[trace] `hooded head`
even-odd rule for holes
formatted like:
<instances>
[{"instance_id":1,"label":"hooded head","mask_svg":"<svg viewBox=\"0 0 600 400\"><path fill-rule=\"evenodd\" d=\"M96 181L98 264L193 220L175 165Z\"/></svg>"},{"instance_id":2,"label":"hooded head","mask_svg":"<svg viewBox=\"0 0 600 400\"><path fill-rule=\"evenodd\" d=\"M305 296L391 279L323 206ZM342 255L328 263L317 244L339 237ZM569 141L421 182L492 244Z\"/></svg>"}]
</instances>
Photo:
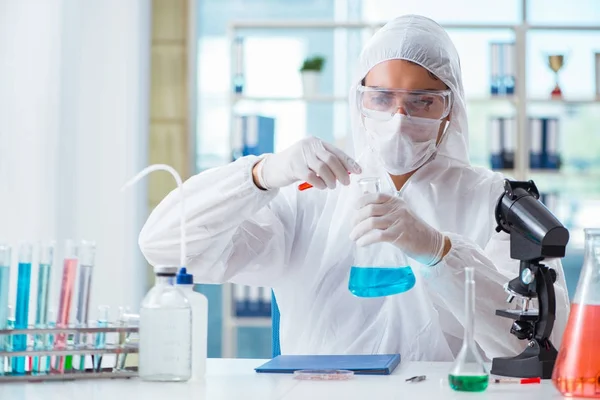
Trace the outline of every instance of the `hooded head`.
<instances>
[{"instance_id":1,"label":"hooded head","mask_svg":"<svg viewBox=\"0 0 600 400\"><path fill-rule=\"evenodd\" d=\"M406 15L390 21L371 38L362 51L349 97L353 131L354 152L356 157L361 157L365 149L371 147L377 152L385 151L387 159L396 157L401 158L411 154L421 154L421 161L416 160L417 167L432 158L432 149L439 155L451 158L461 163L468 164L468 132L465 103L458 53L449 36L441 26L430 19L415 15ZM358 103L361 97L359 90L363 83L367 86L378 86L386 89L425 90L429 89L438 90L449 89L451 109L444 119L449 121L446 128L446 123L440 120L433 129L444 133L437 142L426 144L421 140L415 140L414 136L419 136L418 130L432 131L431 121L423 118L405 118L404 112L400 111L394 118L401 117L390 123L399 129L392 129L394 142L385 142L378 148L372 144L373 130L390 130L390 124L382 128L380 123L374 123L364 116ZM437 82L437 87L391 87L396 82L424 82L423 76L429 76L431 81ZM384 164L390 173L400 175L388 167L384 158ZM411 165L403 160L398 160L400 164ZM369 162L361 158L361 163ZM424 146L429 146L426 153Z\"/></svg>"}]
</instances>

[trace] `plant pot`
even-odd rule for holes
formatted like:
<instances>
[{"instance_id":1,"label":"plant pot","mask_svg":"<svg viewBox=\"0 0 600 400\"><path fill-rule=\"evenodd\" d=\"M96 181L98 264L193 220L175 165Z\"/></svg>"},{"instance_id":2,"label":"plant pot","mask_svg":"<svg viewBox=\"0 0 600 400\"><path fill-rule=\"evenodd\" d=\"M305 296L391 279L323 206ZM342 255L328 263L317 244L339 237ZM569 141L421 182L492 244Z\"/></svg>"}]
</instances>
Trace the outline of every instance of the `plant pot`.
<instances>
[{"instance_id":1,"label":"plant pot","mask_svg":"<svg viewBox=\"0 0 600 400\"><path fill-rule=\"evenodd\" d=\"M309 70L307 71L302 71L301 74L302 78L303 96L306 97L310 97L318 95L319 91L321 73L318 71Z\"/></svg>"}]
</instances>

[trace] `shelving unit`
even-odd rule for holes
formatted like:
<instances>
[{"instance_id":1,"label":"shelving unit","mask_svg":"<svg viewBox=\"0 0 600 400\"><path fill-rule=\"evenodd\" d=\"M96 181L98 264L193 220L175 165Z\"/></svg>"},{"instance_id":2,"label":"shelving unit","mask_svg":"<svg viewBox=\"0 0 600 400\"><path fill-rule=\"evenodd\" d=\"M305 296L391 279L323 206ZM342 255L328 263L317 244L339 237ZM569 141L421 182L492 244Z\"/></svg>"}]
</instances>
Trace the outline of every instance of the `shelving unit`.
<instances>
[{"instance_id":1,"label":"shelving unit","mask_svg":"<svg viewBox=\"0 0 600 400\"><path fill-rule=\"evenodd\" d=\"M271 317L237 317L234 312L234 306L232 284L227 283L222 285L222 358L235 358L237 354L237 329L241 327L264 328L271 328Z\"/></svg>"},{"instance_id":2,"label":"shelving unit","mask_svg":"<svg viewBox=\"0 0 600 400\"><path fill-rule=\"evenodd\" d=\"M600 32L600 26L572 26L529 25L527 17L526 0L521 0L522 20L520 24L442 24L447 30L488 30L493 29L510 30L514 31L515 51L515 72L516 84L514 96L494 96L466 99L469 104L500 102L509 102L514 106L517 125L515 153L515 169L498 171L515 179L523 180L532 175L554 176L564 178L582 175L600 179L600 173L592 172L588 173L573 171L533 170L529 169L529 146L527 133L528 125L528 108L530 104L560 104L568 106L591 104L600 104L600 98L567 98L558 100L550 98L530 98L527 93L526 76L527 34L532 31L589 31ZM244 21L230 23L228 33L229 43L233 44L239 31L266 30L314 30L365 29L374 32L386 23L308 21L286 21L282 22L268 21ZM236 330L241 327L256 326L271 327L270 318L235 318L232 312L232 293L230 285L226 284L223 288L223 357L235 357ZM347 96L323 95L307 97L257 97L231 94L230 99L230 117L232 121L235 115L235 106L241 102L298 102L341 103L347 101ZM236 64L235 54L232 50L231 63L231 72Z\"/></svg>"}]
</instances>

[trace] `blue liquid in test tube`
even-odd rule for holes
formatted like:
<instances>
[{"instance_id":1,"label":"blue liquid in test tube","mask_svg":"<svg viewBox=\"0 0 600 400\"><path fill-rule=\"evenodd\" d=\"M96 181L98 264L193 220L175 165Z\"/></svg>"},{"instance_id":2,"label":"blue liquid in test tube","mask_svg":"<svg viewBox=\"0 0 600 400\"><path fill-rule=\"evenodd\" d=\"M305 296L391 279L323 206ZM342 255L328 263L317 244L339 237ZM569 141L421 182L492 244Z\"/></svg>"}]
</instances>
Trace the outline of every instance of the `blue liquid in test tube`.
<instances>
[{"instance_id":1,"label":"blue liquid in test tube","mask_svg":"<svg viewBox=\"0 0 600 400\"><path fill-rule=\"evenodd\" d=\"M31 244L24 244L20 246L19 257L17 284L17 293L16 314L15 329L28 329L30 287L32 248ZM22 356L12 358L12 363L13 373L22 374L26 373L26 358ZM14 335L13 347L15 351L23 351L27 349L27 335Z\"/></svg>"},{"instance_id":2,"label":"blue liquid in test tube","mask_svg":"<svg viewBox=\"0 0 600 400\"><path fill-rule=\"evenodd\" d=\"M98 307L98 313L97 328L104 328L108 327L108 320L109 306L103 305ZM106 333L100 332L95 335L95 349L104 349L106 344ZM95 372L99 372L101 368L102 362L102 354L97 354L93 356L93 368Z\"/></svg>"},{"instance_id":3,"label":"blue liquid in test tube","mask_svg":"<svg viewBox=\"0 0 600 400\"><path fill-rule=\"evenodd\" d=\"M8 305L8 316L7 329L12 330L10 329L15 329L15 307L12 305ZM6 347L7 351L13 351L14 349L13 347L14 335L7 335L5 338ZM11 357L7 357L6 369L5 372L9 373L13 373L12 366Z\"/></svg>"},{"instance_id":4,"label":"blue liquid in test tube","mask_svg":"<svg viewBox=\"0 0 600 400\"><path fill-rule=\"evenodd\" d=\"M8 311L8 302L11 256L11 250L10 246L2 244L0 247L0 330L7 329L8 327L8 320L9 316ZM0 352L7 351L8 337L0 334ZM6 357L0 355L0 376L5 372L6 364Z\"/></svg>"},{"instance_id":5,"label":"blue liquid in test tube","mask_svg":"<svg viewBox=\"0 0 600 400\"><path fill-rule=\"evenodd\" d=\"M54 257L54 245L51 243L43 243L40 248L40 253L38 277L37 296L36 319L35 324L36 328L48 328L48 304L51 276L51 269ZM48 372L47 365L43 356L37 356L33 358L33 372L38 373L43 373ZM44 350L47 344L47 334L36 334L34 342L34 350Z\"/></svg>"}]
</instances>

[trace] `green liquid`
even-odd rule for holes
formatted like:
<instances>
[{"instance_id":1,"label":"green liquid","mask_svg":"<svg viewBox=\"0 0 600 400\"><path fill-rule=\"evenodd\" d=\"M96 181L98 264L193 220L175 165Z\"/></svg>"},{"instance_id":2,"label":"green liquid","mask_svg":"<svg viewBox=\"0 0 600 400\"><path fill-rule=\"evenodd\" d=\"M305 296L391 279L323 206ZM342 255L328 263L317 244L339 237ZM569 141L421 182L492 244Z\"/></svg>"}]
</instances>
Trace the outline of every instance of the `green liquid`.
<instances>
[{"instance_id":1,"label":"green liquid","mask_svg":"<svg viewBox=\"0 0 600 400\"><path fill-rule=\"evenodd\" d=\"M481 392L487 389L489 377L487 375L471 376L463 376L449 375L449 383L451 388L457 391L474 392Z\"/></svg>"},{"instance_id":2,"label":"green liquid","mask_svg":"<svg viewBox=\"0 0 600 400\"><path fill-rule=\"evenodd\" d=\"M65 371L70 371L72 368L72 357L73 356L69 355L65 357Z\"/></svg>"}]
</instances>

